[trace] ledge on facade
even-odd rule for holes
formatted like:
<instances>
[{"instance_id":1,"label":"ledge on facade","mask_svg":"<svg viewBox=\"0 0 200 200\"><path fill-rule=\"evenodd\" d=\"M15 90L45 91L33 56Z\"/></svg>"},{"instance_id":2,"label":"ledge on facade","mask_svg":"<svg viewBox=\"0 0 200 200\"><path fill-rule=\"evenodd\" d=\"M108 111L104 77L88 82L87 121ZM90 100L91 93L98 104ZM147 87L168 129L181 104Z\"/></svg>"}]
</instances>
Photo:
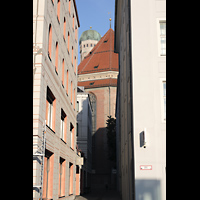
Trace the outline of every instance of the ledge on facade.
<instances>
[{"instance_id":1,"label":"ledge on facade","mask_svg":"<svg viewBox=\"0 0 200 200\"><path fill-rule=\"evenodd\" d=\"M66 197L64 196L59 196L59 199L62 198Z\"/></svg>"},{"instance_id":2,"label":"ledge on facade","mask_svg":"<svg viewBox=\"0 0 200 200\"><path fill-rule=\"evenodd\" d=\"M60 139L66 144L67 144L61 137Z\"/></svg>"},{"instance_id":3,"label":"ledge on facade","mask_svg":"<svg viewBox=\"0 0 200 200\"><path fill-rule=\"evenodd\" d=\"M55 130L54 132L46 123L46 127L50 130L55 134Z\"/></svg>"}]
</instances>

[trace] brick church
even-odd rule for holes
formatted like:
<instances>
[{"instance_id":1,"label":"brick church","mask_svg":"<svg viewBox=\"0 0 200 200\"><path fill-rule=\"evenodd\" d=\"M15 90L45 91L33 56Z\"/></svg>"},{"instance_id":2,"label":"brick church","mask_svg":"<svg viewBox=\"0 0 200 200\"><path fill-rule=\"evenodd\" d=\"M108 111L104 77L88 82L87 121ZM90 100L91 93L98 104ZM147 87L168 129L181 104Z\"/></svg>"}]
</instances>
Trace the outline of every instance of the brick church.
<instances>
[{"instance_id":1,"label":"brick church","mask_svg":"<svg viewBox=\"0 0 200 200\"><path fill-rule=\"evenodd\" d=\"M92 116L93 125L92 136L92 166L91 185L91 189L104 189L107 187L111 189L116 187L116 175L111 172L117 167L108 159L108 151L106 129L106 124L107 116L111 116L115 118L116 93L117 91L118 63L118 54L114 52L114 32L111 27L102 38L97 31L91 29L84 32L82 34L79 41L81 57L81 62L78 67L78 86L83 86L86 92L88 92L92 103L92 107L93 111Z\"/></svg>"}]
</instances>

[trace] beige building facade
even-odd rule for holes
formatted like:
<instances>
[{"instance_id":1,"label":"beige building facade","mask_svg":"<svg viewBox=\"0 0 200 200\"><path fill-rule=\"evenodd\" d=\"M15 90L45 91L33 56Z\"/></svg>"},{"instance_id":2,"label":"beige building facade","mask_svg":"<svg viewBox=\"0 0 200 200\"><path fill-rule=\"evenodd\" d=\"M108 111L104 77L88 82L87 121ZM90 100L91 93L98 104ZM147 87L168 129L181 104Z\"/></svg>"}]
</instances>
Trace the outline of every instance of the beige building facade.
<instances>
[{"instance_id":1,"label":"beige building facade","mask_svg":"<svg viewBox=\"0 0 200 200\"><path fill-rule=\"evenodd\" d=\"M80 172L82 160L77 151L76 124L76 117L77 113L76 109L77 81L78 38L78 27L80 27L75 0L34 0L33 3L33 199L37 200L41 198L40 194L42 193L42 199L51 199L55 200L60 198L65 199L74 199L76 195L80 195ZM44 132L45 148L39 152L38 148Z\"/></svg>"},{"instance_id":2,"label":"beige building facade","mask_svg":"<svg viewBox=\"0 0 200 200\"><path fill-rule=\"evenodd\" d=\"M119 157L118 158L119 163L118 168L118 187L122 195L122 200L165 200L166 198L166 0L146 0L142 1L138 0L115 0L115 52L119 53L119 71L116 113L117 121L117 136Z\"/></svg>"}]
</instances>

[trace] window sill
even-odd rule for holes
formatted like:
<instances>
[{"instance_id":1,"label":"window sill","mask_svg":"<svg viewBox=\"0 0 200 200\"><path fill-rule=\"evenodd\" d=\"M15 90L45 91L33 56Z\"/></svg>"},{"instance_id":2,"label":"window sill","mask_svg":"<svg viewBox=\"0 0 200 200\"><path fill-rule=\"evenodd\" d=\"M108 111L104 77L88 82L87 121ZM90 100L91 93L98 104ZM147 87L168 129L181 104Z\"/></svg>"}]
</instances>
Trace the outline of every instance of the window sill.
<instances>
[{"instance_id":1,"label":"window sill","mask_svg":"<svg viewBox=\"0 0 200 200\"><path fill-rule=\"evenodd\" d=\"M46 128L47 126L49 130L50 129L55 135L55 133L46 123Z\"/></svg>"},{"instance_id":2,"label":"window sill","mask_svg":"<svg viewBox=\"0 0 200 200\"><path fill-rule=\"evenodd\" d=\"M74 150L71 146L70 149L74 151Z\"/></svg>"},{"instance_id":3,"label":"window sill","mask_svg":"<svg viewBox=\"0 0 200 200\"><path fill-rule=\"evenodd\" d=\"M66 197L64 196L59 196L59 199L62 198Z\"/></svg>"},{"instance_id":4,"label":"window sill","mask_svg":"<svg viewBox=\"0 0 200 200\"><path fill-rule=\"evenodd\" d=\"M58 74L57 69L55 65L55 71L58 76Z\"/></svg>"},{"instance_id":5,"label":"window sill","mask_svg":"<svg viewBox=\"0 0 200 200\"><path fill-rule=\"evenodd\" d=\"M63 141L66 145L67 143L61 138L60 137L61 141Z\"/></svg>"}]
</instances>

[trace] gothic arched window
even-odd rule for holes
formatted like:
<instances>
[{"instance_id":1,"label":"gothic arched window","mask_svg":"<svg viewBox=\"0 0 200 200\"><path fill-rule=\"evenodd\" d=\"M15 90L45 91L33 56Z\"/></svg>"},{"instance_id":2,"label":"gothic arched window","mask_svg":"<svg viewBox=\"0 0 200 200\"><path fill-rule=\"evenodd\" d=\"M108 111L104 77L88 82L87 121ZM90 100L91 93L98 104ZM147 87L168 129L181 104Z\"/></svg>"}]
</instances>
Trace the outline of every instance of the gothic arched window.
<instances>
[{"instance_id":1,"label":"gothic arched window","mask_svg":"<svg viewBox=\"0 0 200 200\"><path fill-rule=\"evenodd\" d=\"M92 130L92 135L94 135L96 131L96 97L93 93L89 93L89 96L92 107L92 127L93 125Z\"/></svg>"}]
</instances>

